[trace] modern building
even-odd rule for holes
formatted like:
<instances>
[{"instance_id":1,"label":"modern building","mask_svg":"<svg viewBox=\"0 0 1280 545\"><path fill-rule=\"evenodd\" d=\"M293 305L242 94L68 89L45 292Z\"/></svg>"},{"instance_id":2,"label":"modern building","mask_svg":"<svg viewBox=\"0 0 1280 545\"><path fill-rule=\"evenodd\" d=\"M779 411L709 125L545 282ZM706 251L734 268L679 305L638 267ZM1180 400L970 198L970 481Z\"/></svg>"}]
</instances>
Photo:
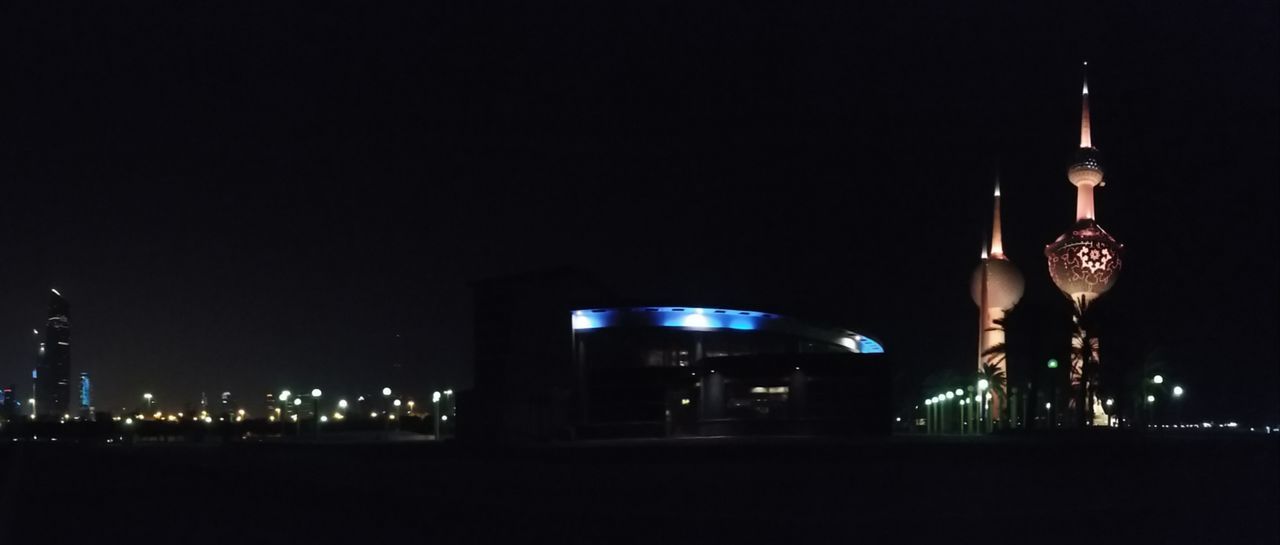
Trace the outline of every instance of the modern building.
<instances>
[{"instance_id":1,"label":"modern building","mask_svg":"<svg viewBox=\"0 0 1280 545\"><path fill-rule=\"evenodd\" d=\"M718 308L656 306L583 309L572 312L573 361L581 380L583 417L577 427L580 436L648 436L760 434L843 434L888 432L887 368L880 343L860 333L817 325L766 312Z\"/></svg>"},{"instance_id":2,"label":"modern building","mask_svg":"<svg viewBox=\"0 0 1280 545\"><path fill-rule=\"evenodd\" d=\"M1092 141L1089 105L1089 90L1086 77L1082 90L1082 111L1079 146L1068 169L1068 179L1077 189L1075 224L1045 248L1050 276L1056 285L1075 305L1077 314L1075 347L1071 373L1073 382L1080 384L1086 360L1098 365L1098 345L1094 336L1086 334L1079 318L1085 314L1090 304L1113 286L1121 271L1123 245L1106 232L1097 222L1094 201L1095 188L1105 186L1100 154ZM1096 394L1096 372L1093 377L1084 378L1086 405L1086 421L1105 424L1107 420L1101 401Z\"/></svg>"},{"instance_id":3,"label":"modern building","mask_svg":"<svg viewBox=\"0 0 1280 545\"><path fill-rule=\"evenodd\" d=\"M79 403L79 413L82 419L89 420L93 414L91 399L91 386L90 377L88 372L80 372Z\"/></svg>"},{"instance_id":4,"label":"modern building","mask_svg":"<svg viewBox=\"0 0 1280 545\"><path fill-rule=\"evenodd\" d=\"M36 381L36 408L38 416L55 419L69 414L72 393L70 383L70 341L71 325L69 319L69 302L55 289L51 289L48 316L38 350Z\"/></svg>"},{"instance_id":5,"label":"modern building","mask_svg":"<svg viewBox=\"0 0 1280 545\"><path fill-rule=\"evenodd\" d=\"M994 365L1002 383L992 386L1006 393L1008 374L1004 354L993 352L993 348L998 352L1005 344L1005 333L1003 319L1006 312L1017 304L1024 292L1025 282L1017 267L1008 259L1003 250L1001 216L1001 193L998 181L994 193L994 204L990 247L982 252L981 261L972 274L970 285L971 296L979 309L978 332L978 371L982 372L987 365ZM1003 400L999 394L991 399L989 415L998 420L1003 413Z\"/></svg>"},{"instance_id":6,"label":"modern building","mask_svg":"<svg viewBox=\"0 0 1280 545\"><path fill-rule=\"evenodd\" d=\"M10 385L0 390L0 420L12 420L20 416L20 404L19 395L14 385Z\"/></svg>"},{"instance_id":7,"label":"modern building","mask_svg":"<svg viewBox=\"0 0 1280 545\"><path fill-rule=\"evenodd\" d=\"M495 279L475 283L475 388L458 398L459 436L470 439L509 441L603 437L652 437L741 434L825 434L888 433L890 425L888 364L881 344L867 335L766 312L715 307L603 305L599 302L620 300L616 294L569 270L549 272Z\"/></svg>"}]
</instances>

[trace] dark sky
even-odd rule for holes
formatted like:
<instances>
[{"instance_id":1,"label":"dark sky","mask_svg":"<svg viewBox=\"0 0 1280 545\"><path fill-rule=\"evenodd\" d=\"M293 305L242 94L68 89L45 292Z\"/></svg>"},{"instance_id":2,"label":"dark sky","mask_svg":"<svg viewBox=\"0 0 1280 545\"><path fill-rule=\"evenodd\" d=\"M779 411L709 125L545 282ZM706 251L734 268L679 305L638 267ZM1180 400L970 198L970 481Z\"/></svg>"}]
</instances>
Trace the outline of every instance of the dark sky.
<instances>
[{"instance_id":1,"label":"dark sky","mask_svg":"<svg viewBox=\"0 0 1280 545\"><path fill-rule=\"evenodd\" d=\"M389 3L90 3L76 8L38 3L0 8L4 74L0 128L0 381L26 387L49 287L59 288L72 303L73 371L94 373L99 407L131 406L145 389L172 403L226 390L254 399L281 386L355 392L388 383L417 392L470 381L470 279L560 265L579 266L636 296L667 304L717 304L808 315L878 336L909 377L972 366L976 312L966 290L989 219L989 195L997 167L1004 183L1006 252L1027 276L1026 323L1051 323L1065 307L1046 274L1042 248L1073 221L1074 193L1064 169L1078 138L1080 60L1089 60L1095 144L1105 153L1108 184L1097 195L1099 221L1127 246L1125 272L1105 302L1116 324L1102 345L1123 344L1189 385L1189 400L1205 415L1275 417L1277 404L1277 52L1277 8L1266 2L1177 3L1151 8L1075 4L1041 12L1018 3L926 7L896 11L772 2Z\"/></svg>"}]
</instances>

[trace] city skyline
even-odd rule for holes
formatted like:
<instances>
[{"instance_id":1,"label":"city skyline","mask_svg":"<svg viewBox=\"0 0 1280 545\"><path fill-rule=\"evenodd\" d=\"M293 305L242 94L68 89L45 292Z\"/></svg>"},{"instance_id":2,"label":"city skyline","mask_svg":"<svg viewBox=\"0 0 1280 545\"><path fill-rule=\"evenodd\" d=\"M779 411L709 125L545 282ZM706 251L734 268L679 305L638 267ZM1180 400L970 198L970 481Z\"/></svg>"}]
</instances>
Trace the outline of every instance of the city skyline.
<instances>
[{"instance_id":1,"label":"city skyline","mask_svg":"<svg viewBox=\"0 0 1280 545\"><path fill-rule=\"evenodd\" d=\"M34 355L30 331L44 317L47 289L59 289L77 304L74 372L91 372L97 406L126 407L145 390L188 399L228 390L244 400L286 386L374 390L387 383L423 391L470 383L469 281L563 264L611 274L624 290L647 297L798 314L874 334L899 351L907 377L972 370L973 306L963 291L989 216L990 183L998 169L1004 188L1005 247L1028 282L1016 314L1062 316L1067 307L1036 259L1072 212L1062 172L1078 121L1078 62L1088 59L1096 98L1091 121L1116 183L1096 205L1109 228L1137 250L1120 288L1097 304L1112 322L1104 342L1121 344L1116 358L1167 365L1202 387L1189 402L1205 413L1251 412L1261 419L1276 413L1275 224L1275 74L1261 63L1275 46L1258 31L1235 32L1184 7L1166 19L1093 18L1088 11L1053 13L1066 31L1002 22L954 7L957 22L888 17L884 28L853 36L847 13L825 18L787 12L797 27L771 31L775 13L745 8L732 19L715 10L682 21L625 18L606 32L590 12L529 50L520 41L547 29L494 22L475 41L425 13L404 16L437 32L371 14L352 23L363 41L345 50L327 42L327 21L302 15L295 30L276 32L287 12L268 9L239 35L201 42L199 29L239 20L223 13L166 28L119 16L51 21L17 54L23 105L8 128L23 145L4 160L12 194L0 207L10 237L0 320L0 382L25 390ZM885 52L874 45L898 33L934 35L946 52L909 44ZM1041 360L1060 339L1021 340L1010 365ZM1187 289L1223 275L1245 290ZM432 39L455 45L463 51L416 56ZM271 91L225 82L278 77ZM732 278L709 271L704 262L736 264ZM646 37L655 26L680 39L674 43ZM136 32L160 49L115 39ZM575 40L598 40L610 46L584 51ZM32 203L57 203L59 221ZM983 36L1026 42L1023 52ZM276 37L301 49L274 48Z\"/></svg>"}]
</instances>

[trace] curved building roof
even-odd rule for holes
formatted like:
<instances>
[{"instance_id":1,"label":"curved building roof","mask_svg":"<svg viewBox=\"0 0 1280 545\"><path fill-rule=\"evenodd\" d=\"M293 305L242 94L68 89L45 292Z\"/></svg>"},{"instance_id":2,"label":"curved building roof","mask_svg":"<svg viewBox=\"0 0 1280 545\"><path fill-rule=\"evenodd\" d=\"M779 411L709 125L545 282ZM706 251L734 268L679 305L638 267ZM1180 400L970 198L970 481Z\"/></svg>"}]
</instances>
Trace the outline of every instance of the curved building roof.
<instances>
[{"instance_id":1,"label":"curved building roof","mask_svg":"<svg viewBox=\"0 0 1280 545\"><path fill-rule=\"evenodd\" d=\"M884 353L881 343L864 335L849 330L813 325L789 317L755 311L697 307L619 307L576 310L572 312L572 326L574 330L588 330L619 327L663 327L699 331L727 330L768 332L788 335L842 346L854 353Z\"/></svg>"}]
</instances>

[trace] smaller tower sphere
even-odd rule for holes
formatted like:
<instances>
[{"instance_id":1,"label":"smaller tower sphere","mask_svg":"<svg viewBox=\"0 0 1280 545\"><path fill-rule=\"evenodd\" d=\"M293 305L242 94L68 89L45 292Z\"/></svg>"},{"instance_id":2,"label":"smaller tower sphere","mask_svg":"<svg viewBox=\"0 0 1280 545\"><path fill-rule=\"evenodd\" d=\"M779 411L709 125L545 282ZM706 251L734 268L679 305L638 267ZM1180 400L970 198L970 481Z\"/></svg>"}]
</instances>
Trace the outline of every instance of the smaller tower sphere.
<instances>
[{"instance_id":1,"label":"smaller tower sphere","mask_svg":"<svg viewBox=\"0 0 1280 545\"><path fill-rule=\"evenodd\" d=\"M987 304L992 308L1009 309L1015 306L1024 293L1025 282L1017 267L1011 262L1005 259L986 259L975 268L971 281L971 295L976 305L982 306L982 289L983 269L986 268L987 288Z\"/></svg>"}]
</instances>

